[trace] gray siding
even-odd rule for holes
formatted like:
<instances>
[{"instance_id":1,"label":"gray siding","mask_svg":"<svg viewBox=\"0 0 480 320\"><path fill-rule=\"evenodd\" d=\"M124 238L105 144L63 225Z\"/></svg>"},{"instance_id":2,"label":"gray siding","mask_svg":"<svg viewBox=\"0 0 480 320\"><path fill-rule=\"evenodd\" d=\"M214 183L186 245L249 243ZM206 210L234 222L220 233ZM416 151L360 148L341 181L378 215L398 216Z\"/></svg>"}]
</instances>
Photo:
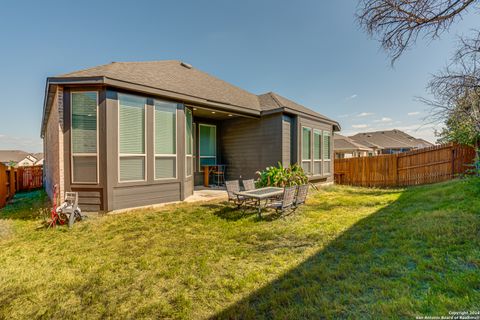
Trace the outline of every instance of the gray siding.
<instances>
[{"instance_id":1,"label":"gray siding","mask_svg":"<svg viewBox=\"0 0 480 320\"><path fill-rule=\"evenodd\" d=\"M113 200L112 210L131 207L135 207L181 200L180 193L180 183L167 183L165 184L143 185L139 186L121 187L117 187L113 188Z\"/></svg>"},{"instance_id":2,"label":"gray siding","mask_svg":"<svg viewBox=\"0 0 480 320\"><path fill-rule=\"evenodd\" d=\"M223 121L221 128L220 143L224 161L227 166L227 179L244 179L255 178L255 173L269 166L275 165L282 160L282 114L266 116L261 119L254 119L240 118Z\"/></svg>"},{"instance_id":3,"label":"gray siding","mask_svg":"<svg viewBox=\"0 0 480 320\"><path fill-rule=\"evenodd\" d=\"M282 162L284 166L288 166L288 165L292 164L291 154L292 146L291 144L292 140L292 118L286 115L283 116L282 125Z\"/></svg>"}]
</instances>

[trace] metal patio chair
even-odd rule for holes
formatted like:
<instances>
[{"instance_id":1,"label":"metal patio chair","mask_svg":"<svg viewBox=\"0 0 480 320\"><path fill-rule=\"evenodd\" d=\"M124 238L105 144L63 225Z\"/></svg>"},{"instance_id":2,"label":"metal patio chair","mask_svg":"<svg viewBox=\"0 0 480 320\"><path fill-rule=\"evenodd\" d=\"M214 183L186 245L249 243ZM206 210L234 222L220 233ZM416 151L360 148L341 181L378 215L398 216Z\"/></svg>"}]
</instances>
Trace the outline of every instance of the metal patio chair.
<instances>
[{"instance_id":1,"label":"metal patio chair","mask_svg":"<svg viewBox=\"0 0 480 320\"><path fill-rule=\"evenodd\" d=\"M298 187L297 193L295 198L294 205L296 208L303 204L305 204L308 192L309 187L308 184L304 184L299 186Z\"/></svg>"},{"instance_id":2,"label":"metal patio chair","mask_svg":"<svg viewBox=\"0 0 480 320\"><path fill-rule=\"evenodd\" d=\"M226 181L225 183L228 196L228 201L233 203L239 208L244 204L246 199L243 197L236 194L238 192L240 192L240 187L239 180L232 180L230 181Z\"/></svg>"},{"instance_id":3,"label":"metal patio chair","mask_svg":"<svg viewBox=\"0 0 480 320\"><path fill-rule=\"evenodd\" d=\"M247 191L254 190L255 188L255 183L253 179L249 179L247 180L243 180L242 183L244 187L244 190Z\"/></svg>"},{"instance_id":4,"label":"metal patio chair","mask_svg":"<svg viewBox=\"0 0 480 320\"><path fill-rule=\"evenodd\" d=\"M275 209L277 213L279 213L283 214L287 209L295 210L294 202L295 200L295 196L297 188L297 186L294 186L290 187L285 187L284 190L281 200L277 201L275 201L269 204L268 207L271 208Z\"/></svg>"}]
</instances>

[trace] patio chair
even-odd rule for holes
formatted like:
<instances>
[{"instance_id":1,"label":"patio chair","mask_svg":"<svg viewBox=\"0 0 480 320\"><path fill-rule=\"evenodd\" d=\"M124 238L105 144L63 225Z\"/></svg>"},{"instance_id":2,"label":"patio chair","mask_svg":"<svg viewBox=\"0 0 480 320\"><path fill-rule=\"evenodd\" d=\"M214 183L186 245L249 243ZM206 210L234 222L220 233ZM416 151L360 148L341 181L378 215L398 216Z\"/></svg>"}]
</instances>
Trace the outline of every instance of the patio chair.
<instances>
[{"instance_id":1,"label":"patio chair","mask_svg":"<svg viewBox=\"0 0 480 320\"><path fill-rule=\"evenodd\" d=\"M242 181L244 188L245 191L254 190L255 188L255 183L253 179L248 179L250 180L244 180Z\"/></svg>"},{"instance_id":2,"label":"patio chair","mask_svg":"<svg viewBox=\"0 0 480 320\"><path fill-rule=\"evenodd\" d=\"M304 184L299 186L298 187L297 193L295 199L294 206L297 207L305 203L307 197L308 189L309 188L308 184Z\"/></svg>"},{"instance_id":3,"label":"patio chair","mask_svg":"<svg viewBox=\"0 0 480 320\"><path fill-rule=\"evenodd\" d=\"M230 203L230 201L234 203L239 209L241 205L245 203L245 198L236 194L238 192L240 192L240 187L239 180L232 180L230 181L226 181L225 183L227 191L228 196L228 200Z\"/></svg>"},{"instance_id":4,"label":"patio chair","mask_svg":"<svg viewBox=\"0 0 480 320\"><path fill-rule=\"evenodd\" d=\"M269 204L268 207L275 209L277 213L279 213L283 214L286 210L290 209L295 210L294 202L295 200L295 196L297 188L297 186L294 186L290 187L285 187L284 190L282 198L280 201L275 201Z\"/></svg>"}]
</instances>

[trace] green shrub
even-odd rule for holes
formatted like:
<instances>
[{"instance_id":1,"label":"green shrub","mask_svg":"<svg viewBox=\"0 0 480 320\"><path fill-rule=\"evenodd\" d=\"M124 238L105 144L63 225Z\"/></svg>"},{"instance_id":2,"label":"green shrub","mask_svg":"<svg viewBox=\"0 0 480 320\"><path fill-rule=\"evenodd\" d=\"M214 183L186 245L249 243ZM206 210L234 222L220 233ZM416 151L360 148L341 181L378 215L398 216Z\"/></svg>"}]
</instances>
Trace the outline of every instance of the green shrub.
<instances>
[{"instance_id":1,"label":"green shrub","mask_svg":"<svg viewBox=\"0 0 480 320\"><path fill-rule=\"evenodd\" d=\"M276 187L285 187L297 185L302 185L308 183L308 178L305 173L303 169L297 164L292 165L289 167L285 167L279 162L277 167L273 166L269 167L262 171L258 171L259 178L256 182L257 187L275 186Z\"/></svg>"}]
</instances>

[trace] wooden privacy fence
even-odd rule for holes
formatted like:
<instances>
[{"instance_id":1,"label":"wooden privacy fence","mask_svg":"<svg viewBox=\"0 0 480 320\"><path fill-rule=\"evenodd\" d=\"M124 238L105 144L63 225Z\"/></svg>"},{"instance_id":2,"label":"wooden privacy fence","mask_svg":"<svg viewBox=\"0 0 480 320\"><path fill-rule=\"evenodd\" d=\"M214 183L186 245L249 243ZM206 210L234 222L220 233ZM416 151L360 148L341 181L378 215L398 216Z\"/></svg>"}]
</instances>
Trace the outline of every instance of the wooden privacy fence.
<instances>
[{"instance_id":1,"label":"wooden privacy fence","mask_svg":"<svg viewBox=\"0 0 480 320\"><path fill-rule=\"evenodd\" d=\"M339 184L373 187L389 187L419 185L443 181L451 179L457 175L464 173L471 167L468 166L474 162L475 152L473 148L466 146L454 144L445 144L398 154L342 159L335 159L334 166L335 178L335 182Z\"/></svg>"},{"instance_id":2,"label":"wooden privacy fence","mask_svg":"<svg viewBox=\"0 0 480 320\"><path fill-rule=\"evenodd\" d=\"M30 190L40 188L43 186L43 167L41 166L20 167L18 168L8 167L0 163L0 208L4 207L9 200L12 199L16 192Z\"/></svg>"}]
</instances>

